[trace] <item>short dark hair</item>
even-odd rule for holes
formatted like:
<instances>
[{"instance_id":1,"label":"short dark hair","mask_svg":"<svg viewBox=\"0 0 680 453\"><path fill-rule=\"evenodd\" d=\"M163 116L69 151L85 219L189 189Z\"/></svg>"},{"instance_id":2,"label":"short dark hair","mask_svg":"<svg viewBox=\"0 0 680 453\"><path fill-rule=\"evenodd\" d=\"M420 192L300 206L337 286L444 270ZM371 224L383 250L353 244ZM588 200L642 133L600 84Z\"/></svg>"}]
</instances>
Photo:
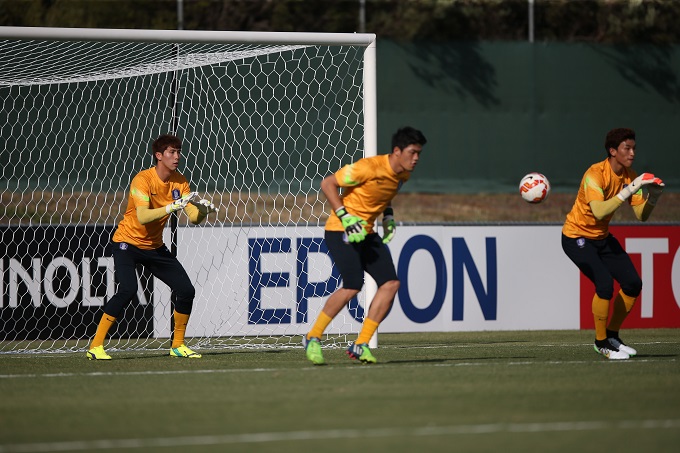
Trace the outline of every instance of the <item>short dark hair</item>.
<instances>
[{"instance_id":1,"label":"short dark hair","mask_svg":"<svg viewBox=\"0 0 680 453\"><path fill-rule=\"evenodd\" d=\"M156 152L163 153L167 147L173 147L181 150L181 139L175 135L167 134L163 134L156 139L152 144L152 153L155 157Z\"/></svg>"},{"instance_id":2,"label":"short dark hair","mask_svg":"<svg viewBox=\"0 0 680 453\"><path fill-rule=\"evenodd\" d=\"M618 148L619 145L626 140L630 139L635 140L635 130L628 128L616 128L609 131L606 136L605 143L605 149L609 157L609 150L612 148Z\"/></svg>"},{"instance_id":3,"label":"short dark hair","mask_svg":"<svg viewBox=\"0 0 680 453\"><path fill-rule=\"evenodd\" d=\"M410 145L414 144L425 145L427 142L427 140L421 131L408 126L404 126L406 127L399 128L392 137L392 149L397 148L404 149Z\"/></svg>"}]
</instances>

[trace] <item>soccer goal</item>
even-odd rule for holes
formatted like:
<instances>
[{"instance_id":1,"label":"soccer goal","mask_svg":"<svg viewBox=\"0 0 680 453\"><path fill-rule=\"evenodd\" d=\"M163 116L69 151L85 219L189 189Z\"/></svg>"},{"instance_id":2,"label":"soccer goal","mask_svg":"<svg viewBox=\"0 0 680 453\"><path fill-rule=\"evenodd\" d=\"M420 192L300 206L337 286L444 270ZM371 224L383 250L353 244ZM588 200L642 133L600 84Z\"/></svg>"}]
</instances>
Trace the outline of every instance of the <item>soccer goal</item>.
<instances>
[{"instance_id":1,"label":"soccer goal","mask_svg":"<svg viewBox=\"0 0 680 453\"><path fill-rule=\"evenodd\" d=\"M219 214L200 226L190 226L183 213L165 230L165 241L186 268L197 291L187 335L192 348L297 346L328 297L341 283L322 239L327 206L319 190L320 180L343 165L377 152L375 34L361 34L75 29L0 27L0 95L2 99L0 204L0 352L53 352L85 350L94 333L104 304L116 291L109 240L125 209L131 176L153 165L149 144L161 133L174 133L183 139L181 170L194 189L220 206ZM110 333L106 346L110 350L139 350L167 348L171 330L172 297L167 287L139 268L139 292ZM345 344L347 335L357 333L373 286L369 286L331 324L325 344Z\"/></svg>"}]
</instances>

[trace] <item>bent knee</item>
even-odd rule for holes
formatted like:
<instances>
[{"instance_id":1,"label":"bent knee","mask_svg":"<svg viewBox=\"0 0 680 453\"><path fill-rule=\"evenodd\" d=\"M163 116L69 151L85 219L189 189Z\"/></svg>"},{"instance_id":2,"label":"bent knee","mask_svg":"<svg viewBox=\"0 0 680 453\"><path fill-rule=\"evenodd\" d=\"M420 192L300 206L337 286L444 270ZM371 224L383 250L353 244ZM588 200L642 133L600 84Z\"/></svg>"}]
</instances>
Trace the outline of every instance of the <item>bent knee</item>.
<instances>
[{"instance_id":1,"label":"bent knee","mask_svg":"<svg viewBox=\"0 0 680 453\"><path fill-rule=\"evenodd\" d=\"M380 287L395 293L399 290L400 286L400 281L398 280L391 280L386 282Z\"/></svg>"},{"instance_id":2,"label":"bent knee","mask_svg":"<svg viewBox=\"0 0 680 453\"><path fill-rule=\"evenodd\" d=\"M599 297L603 299L610 300L613 296L614 290L614 286L612 281L607 283L601 283L596 286L596 293Z\"/></svg>"},{"instance_id":3,"label":"bent knee","mask_svg":"<svg viewBox=\"0 0 680 453\"><path fill-rule=\"evenodd\" d=\"M643 283L642 285L642 279L638 279L621 285L622 291L628 296L634 298L638 297L641 292Z\"/></svg>"}]
</instances>

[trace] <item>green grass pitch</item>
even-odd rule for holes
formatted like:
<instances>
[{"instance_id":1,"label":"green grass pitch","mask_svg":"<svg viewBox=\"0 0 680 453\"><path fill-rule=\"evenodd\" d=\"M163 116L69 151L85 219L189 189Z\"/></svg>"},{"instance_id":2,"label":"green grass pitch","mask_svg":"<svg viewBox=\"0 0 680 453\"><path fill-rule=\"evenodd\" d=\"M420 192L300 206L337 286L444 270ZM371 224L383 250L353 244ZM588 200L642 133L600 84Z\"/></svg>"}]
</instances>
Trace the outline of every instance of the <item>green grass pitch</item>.
<instances>
[{"instance_id":1,"label":"green grass pitch","mask_svg":"<svg viewBox=\"0 0 680 453\"><path fill-rule=\"evenodd\" d=\"M326 366L316 367L307 362L301 349L203 351L203 360L169 358L166 352L112 352L113 361L89 362L84 354L0 354L0 452L128 451L161 452L300 452L304 451L335 452L529 452L675 452L680 444L680 338L678 329L637 329L621 332L626 342L638 349L638 356L626 361L607 361L592 350L593 331L542 331L381 334L374 354L380 363L365 366L347 358L343 349L325 349Z\"/></svg>"}]
</instances>

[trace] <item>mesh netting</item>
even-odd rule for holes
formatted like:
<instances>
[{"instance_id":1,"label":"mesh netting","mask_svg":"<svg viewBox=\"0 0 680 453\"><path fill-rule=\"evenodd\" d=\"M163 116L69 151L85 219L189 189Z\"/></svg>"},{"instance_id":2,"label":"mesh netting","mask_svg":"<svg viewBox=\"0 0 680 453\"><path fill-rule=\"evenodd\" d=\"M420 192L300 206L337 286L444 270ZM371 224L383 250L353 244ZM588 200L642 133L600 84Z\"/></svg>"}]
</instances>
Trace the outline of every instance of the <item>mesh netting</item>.
<instances>
[{"instance_id":1,"label":"mesh netting","mask_svg":"<svg viewBox=\"0 0 680 453\"><path fill-rule=\"evenodd\" d=\"M221 207L219 214L198 227L189 225L185 215L179 216L177 229L166 228L166 244L173 246L198 291L187 333L193 348L297 345L327 298L341 283L322 240L326 206L318 188L323 176L362 156L364 136L363 100L363 46L261 45L213 43L120 42L0 40L0 93L3 119L0 177L0 276L0 352L83 350L93 335L105 301L116 292L110 238L125 209L130 181L136 173L153 165L149 144L161 133L175 133L183 139L181 172L189 179L192 188ZM168 348L172 308L169 288L139 267L139 292L110 333L106 348L113 350ZM343 342L346 333L356 332L363 316L363 292L330 326L327 344Z\"/></svg>"}]
</instances>

